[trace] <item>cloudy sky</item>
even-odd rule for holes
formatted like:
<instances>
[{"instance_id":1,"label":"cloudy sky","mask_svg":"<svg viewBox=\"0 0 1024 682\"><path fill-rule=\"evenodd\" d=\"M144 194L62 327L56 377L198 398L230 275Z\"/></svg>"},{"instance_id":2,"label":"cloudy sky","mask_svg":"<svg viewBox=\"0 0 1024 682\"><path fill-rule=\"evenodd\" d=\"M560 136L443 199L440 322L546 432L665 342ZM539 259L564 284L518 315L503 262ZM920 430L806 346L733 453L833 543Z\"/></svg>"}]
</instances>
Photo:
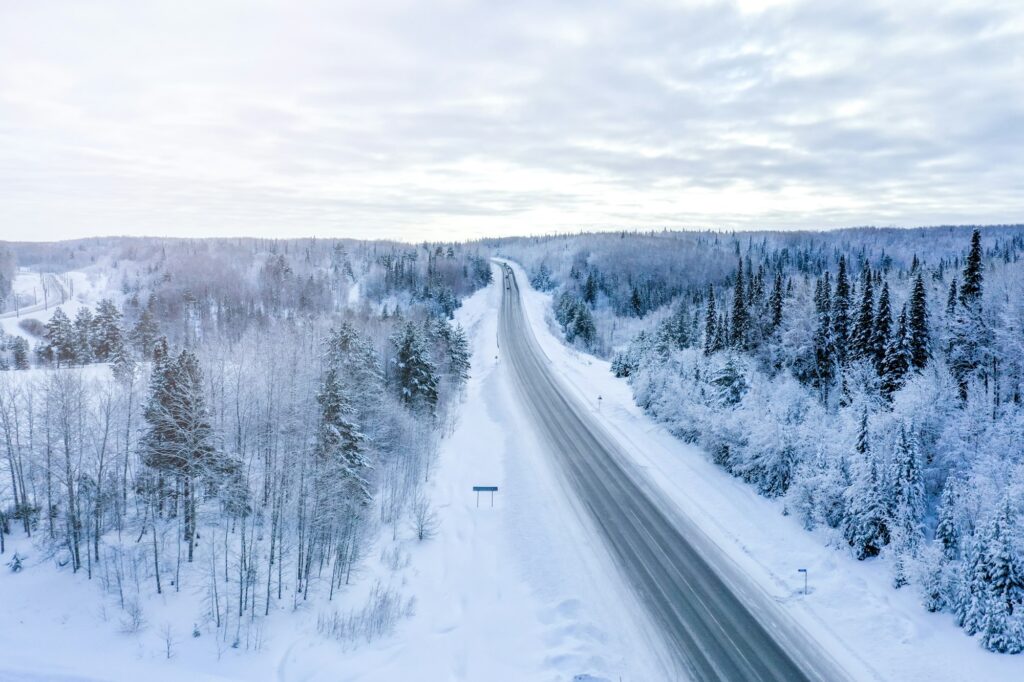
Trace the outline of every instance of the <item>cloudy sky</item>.
<instances>
[{"instance_id":1,"label":"cloudy sky","mask_svg":"<svg viewBox=\"0 0 1024 682\"><path fill-rule=\"evenodd\" d=\"M782 228L1024 221L1024 2L1003 2L700 2L412 1L47 1L0 0L0 239L53 239L104 234L392 237L414 240L588 228L761 227Z\"/></svg>"}]
</instances>

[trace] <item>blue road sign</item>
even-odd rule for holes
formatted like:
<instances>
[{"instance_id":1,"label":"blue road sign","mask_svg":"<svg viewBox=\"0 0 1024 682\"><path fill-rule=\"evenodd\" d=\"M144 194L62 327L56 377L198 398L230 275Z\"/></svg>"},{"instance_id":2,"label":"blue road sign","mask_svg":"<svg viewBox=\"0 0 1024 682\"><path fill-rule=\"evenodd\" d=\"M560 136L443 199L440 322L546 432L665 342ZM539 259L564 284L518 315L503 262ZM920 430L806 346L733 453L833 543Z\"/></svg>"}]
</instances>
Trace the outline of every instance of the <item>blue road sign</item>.
<instances>
[{"instance_id":1,"label":"blue road sign","mask_svg":"<svg viewBox=\"0 0 1024 682\"><path fill-rule=\"evenodd\" d=\"M494 493L498 491L498 486L473 486L473 490L476 494L476 506L479 507L479 492L491 492L491 505L493 508L494 500Z\"/></svg>"}]
</instances>

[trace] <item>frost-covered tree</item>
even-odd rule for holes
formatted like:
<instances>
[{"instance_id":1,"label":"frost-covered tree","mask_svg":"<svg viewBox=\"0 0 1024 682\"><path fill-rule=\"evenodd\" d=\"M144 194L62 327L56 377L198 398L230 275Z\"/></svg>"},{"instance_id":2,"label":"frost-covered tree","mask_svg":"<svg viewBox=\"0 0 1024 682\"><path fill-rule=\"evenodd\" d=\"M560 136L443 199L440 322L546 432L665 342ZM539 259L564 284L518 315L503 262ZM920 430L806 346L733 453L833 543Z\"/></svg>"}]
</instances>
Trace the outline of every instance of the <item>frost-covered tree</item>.
<instances>
[{"instance_id":1,"label":"frost-covered tree","mask_svg":"<svg viewBox=\"0 0 1024 682\"><path fill-rule=\"evenodd\" d=\"M392 337L392 343L395 349L395 383L400 401L412 410L421 410L433 415L437 402L437 381L436 368L431 359L425 344L422 333L413 322L407 322L403 328Z\"/></svg>"},{"instance_id":2,"label":"frost-covered tree","mask_svg":"<svg viewBox=\"0 0 1024 682\"><path fill-rule=\"evenodd\" d=\"M915 278L910 300L910 306L908 320L908 341L912 367L919 371L925 368L931 356L929 322L926 293L923 277L920 270Z\"/></svg>"},{"instance_id":3,"label":"frost-covered tree","mask_svg":"<svg viewBox=\"0 0 1024 682\"><path fill-rule=\"evenodd\" d=\"M74 362L76 358L76 335L74 326L62 309L57 308L46 325L45 330L45 341L41 348L41 354L43 358L54 363L58 368Z\"/></svg>"}]
</instances>

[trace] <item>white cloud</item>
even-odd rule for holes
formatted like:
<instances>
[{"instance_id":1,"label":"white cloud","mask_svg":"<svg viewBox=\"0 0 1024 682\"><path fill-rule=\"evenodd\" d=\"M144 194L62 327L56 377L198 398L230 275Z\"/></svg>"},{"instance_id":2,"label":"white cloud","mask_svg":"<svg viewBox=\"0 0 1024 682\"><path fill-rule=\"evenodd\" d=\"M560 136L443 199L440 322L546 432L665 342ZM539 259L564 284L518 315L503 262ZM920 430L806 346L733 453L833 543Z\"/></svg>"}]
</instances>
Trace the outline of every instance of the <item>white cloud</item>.
<instances>
[{"instance_id":1,"label":"white cloud","mask_svg":"<svg viewBox=\"0 0 1024 682\"><path fill-rule=\"evenodd\" d=\"M282 2L159 2L7 3L0 5L0 222L3 239L30 239L112 234L383 236L416 240L557 229L673 226L776 227L1024 221L1024 60L1020 60L1024 11L1014 2L979 4L804 2L676 3Z\"/></svg>"}]
</instances>

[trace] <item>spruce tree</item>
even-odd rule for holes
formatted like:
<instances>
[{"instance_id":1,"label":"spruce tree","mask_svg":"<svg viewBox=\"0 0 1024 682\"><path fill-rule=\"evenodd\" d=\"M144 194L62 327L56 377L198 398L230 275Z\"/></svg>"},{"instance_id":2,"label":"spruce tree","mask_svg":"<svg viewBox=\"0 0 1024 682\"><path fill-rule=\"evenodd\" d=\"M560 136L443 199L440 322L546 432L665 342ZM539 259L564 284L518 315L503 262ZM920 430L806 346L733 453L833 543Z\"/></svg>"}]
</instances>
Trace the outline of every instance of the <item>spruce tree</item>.
<instances>
[{"instance_id":1,"label":"spruce tree","mask_svg":"<svg viewBox=\"0 0 1024 682\"><path fill-rule=\"evenodd\" d=\"M70 320L61 308L57 308L52 315L45 327L45 342L42 348L42 354L44 358L55 363L58 368L64 365L74 362L76 357L76 337L74 328Z\"/></svg>"},{"instance_id":2,"label":"spruce tree","mask_svg":"<svg viewBox=\"0 0 1024 682\"><path fill-rule=\"evenodd\" d=\"M827 272L826 277L818 283L817 294L818 325L814 336L815 354L815 385L827 395L828 386L834 377L835 362L830 311L831 307L831 293Z\"/></svg>"},{"instance_id":3,"label":"spruce tree","mask_svg":"<svg viewBox=\"0 0 1024 682\"><path fill-rule=\"evenodd\" d=\"M957 279L954 277L951 281L946 304L946 312L948 316L952 316L954 314L958 300Z\"/></svg>"},{"instance_id":4,"label":"spruce tree","mask_svg":"<svg viewBox=\"0 0 1024 682\"><path fill-rule=\"evenodd\" d=\"M597 293L597 284L592 272L588 272L584 287L583 299L588 305L592 306L596 303ZM634 295L636 295L636 290L634 286Z\"/></svg>"},{"instance_id":5,"label":"spruce tree","mask_svg":"<svg viewBox=\"0 0 1024 682\"><path fill-rule=\"evenodd\" d=\"M966 307L970 307L981 299L983 283L983 266L980 230L975 229L972 234L971 243L963 274L963 281L959 293L959 302Z\"/></svg>"},{"instance_id":6,"label":"spruce tree","mask_svg":"<svg viewBox=\"0 0 1024 682\"><path fill-rule=\"evenodd\" d=\"M154 345L159 335L159 327L156 321L154 311L155 303L153 298L151 297L147 306L142 311L131 333L131 339L138 351L140 358L147 361L154 355Z\"/></svg>"},{"instance_id":7,"label":"spruce tree","mask_svg":"<svg viewBox=\"0 0 1024 682\"><path fill-rule=\"evenodd\" d=\"M704 354L709 355L716 351L718 333L717 326L718 317L713 287L709 287L705 317Z\"/></svg>"},{"instance_id":8,"label":"spruce tree","mask_svg":"<svg viewBox=\"0 0 1024 682\"><path fill-rule=\"evenodd\" d=\"M961 540L959 526L956 520L957 508L959 504L959 496L956 482L950 477L944 487L941 495L938 510L938 520L935 532L935 540L939 543L944 560L951 561L959 558Z\"/></svg>"},{"instance_id":9,"label":"spruce tree","mask_svg":"<svg viewBox=\"0 0 1024 682\"><path fill-rule=\"evenodd\" d=\"M782 274L780 269L775 275L773 287L770 299L771 317L771 327L772 331L777 330L781 325L783 318L783 309L784 299L782 283Z\"/></svg>"},{"instance_id":10,"label":"spruce tree","mask_svg":"<svg viewBox=\"0 0 1024 682\"><path fill-rule=\"evenodd\" d=\"M875 319L873 285L870 270L865 269L862 279L862 289L861 302L851 341L851 357L858 360L873 358L874 339L873 341Z\"/></svg>"},{"instance_id":11,"label":"spruce tree","mask_svg":"<svg viewBox=\"0 0 1024 682\"><path fill-rule=\"evenodd\" d=\"M451 332L448 345L448 373L456 385L464 384L469 379L470 359L471 355L467 338L461 325L456 325Z\"/></svg>"},{"instance_id":12,"label":"spruce tree","mask_svg":"<svg viewBox=\"0 0 1024 682\"><path fill-rule=\"evenodd\" d=\"M207 412L202 375L198 360L189 350L182 350L176 358L168 355L165 343L158 343L151 382L149 399L144 412L147 428L140 443L144 463L161 475L176 478L182 489L184 513L184 536L188 543L188 562L193 560L196 525L196 480L210 473L216 464L212 429ZM163 491L158 489L159 502L162 506Z\"/></svg>"},{"instance_id":13,"label":"spruce tree","mask_svg":"<svg viewBox=\"0 0 1024 682\"><path fill-rule=\"evenodd\" d=\"M82 365L91 363L95 359L93 350L94 340L94 318L91 311L86 307L81 307L78 311L73 325L74 329L74 354L76 363Z\"/></svg>"},{"instance_id":14,"label":"spruce tree","mask_svg":"<svg viewBox=\"0 0 1024 682\"><path fill-rule=\"evenodd\" d=\"M892 321L888 283L884 282L878 305L873 327L872 346L872 360L880 377L884 371L884 364L890 341Z\"/></svg>"},{"instance_id":15,"label":"spruce tree","mask_svg":"<svg viewBox=\"0 0 1024 682\"><path fill-rule=\"evenodd\" d=\"M984 598L984 614L981 624L982 643L989 651L1014 654L1024 652L1024 621L1021 617L1024 606L1024 560L1015 544L1014 515L1008 497L991 523L983 559L988 583Z\"/></svg>"},{"instance_id":16,"label":"spruce tree","mask_svg":"<svg viewBox=\"0 0 1024 682\"><path fill-rule=\"evenodd\" d=\"M437 403L437 386L436 369L429 356L420 332L412 322L408 322L402 329L391 338L396 351L395 364L396 383L399 399L411 409L424 411L433 414Z\"/></svg>"},{"instance_id":17,"label":"spruce tree","mask_svg":"<svg viewBox=\"0 0 1024 682\"><path fill-rule=\"evenodd\" d=\"M730 327L731 336L729 344L741 350L746 346L746 324L748 324L748 315L746 315L746 294L743 293L745 285L743 281L743 260L741 257L736 267L736 285L733 289L732 296L732 323Z\"/></svg>"},{"instance_id":18,"label":"spruce tree","mask_svg":"<svg viewBox=\"0 0 1024 682\"><path fill-rule=\"evenodd\" d=\"M850 289L847 275L846 260L841 256L839 262L835 291L832 301L831 321L832 325L832 343L835 351L836 361L840 364L845 364L847 358L849 337L849 327Z\"/></svg>"},{"instance_id":19,"label":"spruce tree","mask_svg":"<svg viewBox=\"0 0 1024 682\"><path fill-rule=\"evenodd\" d=\"M890 340L883 363L881 375L881 390L883 397L890 399L894 393L904 386L907 374L911 366L912 356L909 341L909 331L905 305L898 318L897 329Z\"/></svg>"},{"instance_id":20,"label":"spruce tree","mask_svg":"<svg viewBox=\"0 0 1024 682\"><path fill-rule=\"evenodd\" d=\"M364 437L353 420L354 409L345 395L339 380L337 367L329 365L323 376L320 389L316 398L321 410L321 417L316 440L316 455L322 465L323 476L336 484L329 486L331 495L340 495L342 504L351 504L356 507L365 507L372 498L368 480L368 473L372 466L363 449Z\"/></svg>"},{"instance_id":21,"label":"spruce tree","mask_svg":"<svg viewBox=\"0 0 1024 682\"><path fill-rule=\"evenodd\" d=\"M645 310L642 297L638 288L634 286L631 293L630 305L633 315L637 317L642 317Z\"/></svg>"},{"instance_id":22,"label":"spruce tree","mask_svg":"<svg viewBox=\"0 0 1024 682\"><path fill-rule=\"evenodd\" d=\"M911 364L914 369L919 371L925 368L930 358L930 338L925 287L922 274L918 272L914 284L910 300L910 308L908 322L908 340L911 358Z\"/></svg>"},{"instance_id":23,"label":"spruce tree","mask_svg":"<svg viewBox=\"0 0 1024 682\"><path fill-rule=\"evenodd\" d=\"M973 636L982 628L987 605L988 582L989 578L985 559L987 555L984 534L979 532L967 542L960 578L953 605L958 625L964 629L967 634Z\"/></svg>"},{"instance_id":24,"label":"spruce tree","mask_svg":"<svg viewBox=\"0 0 1024 682\"><path fill-rule=\"evenodd\" d=\"M892 460L889 480L892 490L892 518L890 526L894 534L899 537L902 550L913 554L919 546L923 538L923 523L926 502L923 478L916 440L902 423Z\"/></svg>"},{"instance_id":25,"label":"spruce tree","mask_svg":"<svg viewBox=\"0 0 1024 682\"><path fill-rule=\"evenodd\" d=\"M748 318L743 266L743 261L741 258L738 263L734 293L733 307L732 312L730 345L742 350L746 347Z\"/></svg>"},{"instance_id":26,"label":"spruce tree","mask_svg":"<svg viewBox=\"0 0 1024 682\"><path fill-rule=\"evenodd\" d=\"M584 347L591 348L597 337L597 330L591 313L588 307L582 302L578 302L573 315L569 333L566 338L570 341L578 339L583 343Z\"/></svg>"},{"instance_id":27,"label":"spruce tree","mask_svg":"<svg viewBox=\"0 0 1024 682\"><path fill-rule=\"evenodd\" d=\"M13 359L13 366L15 370L26 370L30 368L29 357L29 346L27 340L20 336L15 336L10 343Z\"/></svg>"},{"instance_id":28,"label":"spruce tree","mask_svg":"<svg viewBox=\"0 0 1024 682\"><path fill-rule=\"evenodd\" d=\"M857 556L861 560L878 555L883 547L888 544L890 537L887 519L889 514L875 459L869 451L857 482L848 490L847 505L849 512L844 529L845 537Z\"/></svg>"},{"instance_id":29,"label":"spruce tree","mask_svg":"<svg viewBox=\"0 0 1024 682\"><path fill-rule=\"evenodd\" d=\"M123 336L121 328L121 313L110 299L103 299L98 303L94 323L94 335L93 340L94 354L97 361L102 362L112 361L117 352L118 347L123 344Z\"/></svg>"},{"instance_id":30,"label":"spruce tree","mask_svg":"<svg viewBox=\"0 0 1024 682\"><path fill-rule=\"evenodd\" d=\"M716 399L719 405L725 407L732 407L740 403L747 390L746 380L736 360L730 353L725 365L711 377L711 384L716 387Z\"/></svg>"}]
</instances>

